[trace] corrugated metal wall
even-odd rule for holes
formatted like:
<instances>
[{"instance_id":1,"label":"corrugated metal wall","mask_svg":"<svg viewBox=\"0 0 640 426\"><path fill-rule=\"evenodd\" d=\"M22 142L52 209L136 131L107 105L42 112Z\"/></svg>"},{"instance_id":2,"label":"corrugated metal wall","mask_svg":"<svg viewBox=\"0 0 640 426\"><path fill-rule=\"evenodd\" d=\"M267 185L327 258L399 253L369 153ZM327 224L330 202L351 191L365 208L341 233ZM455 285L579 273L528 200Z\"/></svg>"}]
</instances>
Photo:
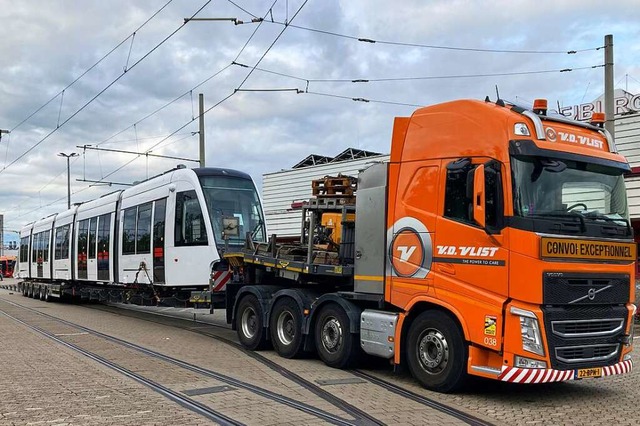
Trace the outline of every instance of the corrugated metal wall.
<instances>
[{"instance_id":1,"label":"corrugated metal wall","mask_svg":"<svg viewBox=\"0 0 640 426\"><path fill-rule=\"evenodd\" d=\"M620 153L626 157L632 168L636 167L640 167L640 114L632 114L634 115L620 116L616 117L615 128L615 137L617 146ZM640 219L640 177L636 176L625 179L628 193L628 200L630 211L630 217L633 219Z\"/></svg>"},{"instance_id":2,"label":"corrugated metal wall","mask_svg":"<svg viewBox=\"0 0 640 426\"><path fill-rule=\"evenodd\" d=\"M389 154L351 160L293 169L263 175L262 197L268 234L276 234L280 237L291 237L300 235L301 221L301 210L291 210L291 202L308 200L312 196L311 184L312 180L328 176L346 175L356 177L359 170L365 169L374 162L389 162Z\"/></svg>"}]
</instances>

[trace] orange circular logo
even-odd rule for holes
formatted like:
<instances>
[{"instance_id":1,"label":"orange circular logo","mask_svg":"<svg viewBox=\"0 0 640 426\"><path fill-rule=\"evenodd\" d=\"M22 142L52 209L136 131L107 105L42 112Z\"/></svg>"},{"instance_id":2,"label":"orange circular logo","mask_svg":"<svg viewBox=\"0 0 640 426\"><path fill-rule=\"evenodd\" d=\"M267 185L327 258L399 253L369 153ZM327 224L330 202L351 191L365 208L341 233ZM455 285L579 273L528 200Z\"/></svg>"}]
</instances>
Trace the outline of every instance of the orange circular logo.
<instances>
[{"instance_id":1,"label":"orange circular logo","mask_svg":"<svg viewBox=\"0 0 640 426\"><path fill-rule=\"evenodd\" d=\"M548 128L545 128L545 135L548 140L552 142L555 142L557 139L557 135L556 130L550 127L546 127Z\"/></svg>"},{"instance_id":2,"label":"orange circular logo","mask_svg":"<svg viewBox=\"0 0 640 426\"><path fill-rule=\"evenodd\" d=\"M421 238L415 230L409 228L405 228L396 234L392 243L390 256L392 266L398 276L410 277L417 273L422 266L424 259L424 248Z\"/></svg>"}]
</instances>

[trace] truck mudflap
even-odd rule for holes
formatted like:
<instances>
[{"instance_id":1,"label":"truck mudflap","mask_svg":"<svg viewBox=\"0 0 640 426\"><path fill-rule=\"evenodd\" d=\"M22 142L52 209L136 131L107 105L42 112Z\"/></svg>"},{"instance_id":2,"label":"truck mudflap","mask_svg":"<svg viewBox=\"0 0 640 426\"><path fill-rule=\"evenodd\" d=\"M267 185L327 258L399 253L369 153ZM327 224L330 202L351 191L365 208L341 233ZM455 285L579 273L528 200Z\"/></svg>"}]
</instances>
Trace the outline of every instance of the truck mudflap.
<instances>
[{"instance_id":1,"label":"truck mudflap","mask_svg":"<svg viewBox=\"0 0 640 426\"><path fill-rule=\"evenodd\" d=\"M574 380L591 377L602 377L630 373L633 367L632 360L626 360L610 366L587 369L566 370L544 369L530 369L524 368L503 366L501 372L498 377L498 380L513 383L547 383Z\"/></svg>"}]
</instances>

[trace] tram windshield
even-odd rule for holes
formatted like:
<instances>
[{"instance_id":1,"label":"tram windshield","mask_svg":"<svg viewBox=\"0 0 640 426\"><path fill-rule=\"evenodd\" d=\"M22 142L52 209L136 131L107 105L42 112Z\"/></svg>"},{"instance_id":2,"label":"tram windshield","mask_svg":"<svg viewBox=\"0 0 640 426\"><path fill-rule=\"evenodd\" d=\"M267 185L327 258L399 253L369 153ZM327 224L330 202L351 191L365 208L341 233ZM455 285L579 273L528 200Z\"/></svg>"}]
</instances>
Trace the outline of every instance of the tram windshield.
<instances>
[{"instance_id":1,"label":"tram windshield","mask_svg":"<svg viewBox=\"0 0 640 426\"><path fill-rule=\"evenodd\" d=\"M243 245L248 232L254 241L265 241L266 233L261 203L255 187L251 180L237 177L223 176L200 176L201 183L215 238L218 245L224 245L226 239L230 246L236 246Z\"/></svg>"}]
</instances>

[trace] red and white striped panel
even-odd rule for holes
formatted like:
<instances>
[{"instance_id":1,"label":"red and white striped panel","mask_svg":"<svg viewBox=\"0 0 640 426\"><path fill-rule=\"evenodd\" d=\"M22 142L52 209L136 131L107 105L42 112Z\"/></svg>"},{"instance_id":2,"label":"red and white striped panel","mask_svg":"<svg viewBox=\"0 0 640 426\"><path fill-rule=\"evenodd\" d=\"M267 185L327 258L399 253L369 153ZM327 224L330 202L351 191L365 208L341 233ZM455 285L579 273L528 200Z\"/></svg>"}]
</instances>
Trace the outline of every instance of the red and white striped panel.
<instances>
[{"instance_id":1,"label":"red and white striped panel","mask_svg":"<svg viewBox=\"0 0 640 426\"><path fill-rule=\"evenodd\" d=\"M226 285L231 278L231 271L216 271L212 273L213 287L213 292L219 291L223 291L226 289Z\"/></svg>"},{"instance_id":2,"label":"red and white striped panel","mask_svg":"<svg viewBox=\"0 0 640 426\"><path fill-rule=\"evenodd\" d=\"M603 376L607 376L614 375L623 374L631 372L633 365L631 360L627 360L614 365L613 366L603 367Z\"/></svg>"},{"instance_id":3,"label":"red and white striped panel","mask_svg":"<svg viewBox=\"0 0 640 426\"><path fill-rule=\"evenodd\" d=\"M575 379L575 370L569 370L563 371L551 369L529 369L514 367L503 366L501 374L498 377L499 380L513 383L546 383L566 381ZM603 367L603 377L612 375L628 373L632 370L632 361L628 360L616 364L612 366Z\"/></svg>"}]
</instances>

